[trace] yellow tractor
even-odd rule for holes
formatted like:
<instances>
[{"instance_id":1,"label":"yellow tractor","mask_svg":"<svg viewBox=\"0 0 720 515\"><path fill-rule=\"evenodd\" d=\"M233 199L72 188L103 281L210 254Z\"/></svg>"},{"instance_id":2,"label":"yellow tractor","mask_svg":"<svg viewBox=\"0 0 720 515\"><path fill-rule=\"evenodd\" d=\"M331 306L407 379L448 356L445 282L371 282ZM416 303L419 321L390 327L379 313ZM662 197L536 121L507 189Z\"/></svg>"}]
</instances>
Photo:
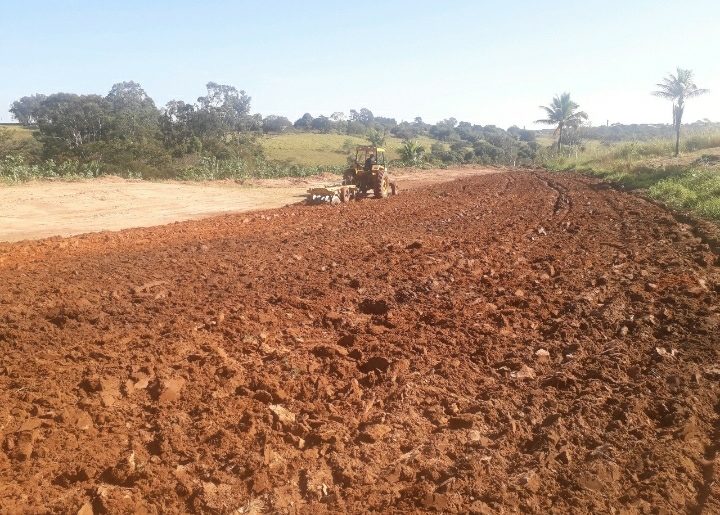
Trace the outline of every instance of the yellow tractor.
<instances>
[{"instance_id":1,"label":"yellow tractor","mask_svg":"<svg viewBox=\"0 0 720 515\"><path fill-rule=\"evenodd\" d=\"M368 191L372 190L376 198L386 198L388 195L397 193L395 184L390 182L389 173L386 166L385 155L385 149L373 146L358 146L356 149L355 158L350 167L344 174L343 181L343 185L355 185L361 195L366 195Z\"/></svg>"},{"instance_id":2,"label":"yellow tractor","mask_svg":"<svg viewBox=\"0 0 720 515\"><path fill-rule=\"evenodd\" d=\"M373 191L375 198L385 198L390 195L397 195L397 186L395 182L391 182L385 159L385 149L374 146L357 146L354 161L351 161L350 167L344 172L342 185L308 189L308 201L313 203L322 202L339 203L366 196L369 191Z\"/></svg>"}]
</instances>

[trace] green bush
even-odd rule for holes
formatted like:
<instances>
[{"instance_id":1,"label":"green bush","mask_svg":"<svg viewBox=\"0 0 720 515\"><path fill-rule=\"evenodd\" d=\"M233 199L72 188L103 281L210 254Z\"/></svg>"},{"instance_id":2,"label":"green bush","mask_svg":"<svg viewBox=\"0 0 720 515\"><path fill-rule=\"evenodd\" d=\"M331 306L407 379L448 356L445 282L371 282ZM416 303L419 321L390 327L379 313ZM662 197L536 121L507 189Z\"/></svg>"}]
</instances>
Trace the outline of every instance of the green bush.
<instances>
[{"instance_id":1,"label":"green bush","mask_svg":"<svg viewBox=\"0 0 720 515\"><path fill-rule=\"evenodd\" d=\"M103 174L101 165L95 161L84 163L74 160L61 163L56 163L52 160L45 161L39 164L29 164L21 156L8 156L0 161L0 179L6 182L23 182L36 179L80 179L97 177Z\"/></svg>"}]
</instances>

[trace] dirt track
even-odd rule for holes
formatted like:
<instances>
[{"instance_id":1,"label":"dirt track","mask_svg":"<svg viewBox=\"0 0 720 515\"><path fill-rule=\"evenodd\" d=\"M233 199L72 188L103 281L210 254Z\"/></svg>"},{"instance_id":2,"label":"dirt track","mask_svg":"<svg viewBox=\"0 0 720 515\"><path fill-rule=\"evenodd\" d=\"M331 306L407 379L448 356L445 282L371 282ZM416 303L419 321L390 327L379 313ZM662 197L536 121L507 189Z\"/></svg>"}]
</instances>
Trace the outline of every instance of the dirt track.
<instances>
[{"instance_id":1,"label":"dirt track","mask_svg":"<svg viewBox=\"0 0 720 515\"><path fill-rule=\"evenodd\" d=\"M378 511L640 513L720 512L720 468L716 462L720 368L720 275L718 257L666 212L639 199L573 176L512 172L435 185L383 201L366 200L339 206L295 206L249 215L231 215L149 229L0 246L0 511L91 513L206 511L220 513Z\"/></svg>"},{"instance_id":2,"label":"dirt track","mask_svg":"<svg viewBox=\"0 0 720 515\"><path fill-rule=\"evenodd\" d=\"M232 181L212 181L207 183L128 181L118 178L104 178L73 182L34 182L0 188L0 242L10 242L58 236L69 236L93 232L152 226L228 213L277 208L302 201L309 187L337 183L340 179L336 174L322 177L252 180L239 184ZM393 174L405 190L420 185L447 181L462 177L498 172L498 169L478 168L460 168L445 170L438 169L409 171L401 170Z\"/></svg>"}]
</instances>

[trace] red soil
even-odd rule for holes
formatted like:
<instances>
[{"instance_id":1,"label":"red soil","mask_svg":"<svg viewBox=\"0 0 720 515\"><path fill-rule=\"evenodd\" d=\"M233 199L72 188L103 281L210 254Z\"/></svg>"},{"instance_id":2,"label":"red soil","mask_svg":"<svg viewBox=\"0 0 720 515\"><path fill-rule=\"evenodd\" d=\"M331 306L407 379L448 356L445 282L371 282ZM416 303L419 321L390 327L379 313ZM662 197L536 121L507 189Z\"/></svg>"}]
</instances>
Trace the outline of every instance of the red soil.
<instances>
[{"instance_id":1,"label":"red soil","mask_svg":"<svg viewBox=\"0 0 720 515\"><path fill-rule=\"evenodd\" d=\"M677 513L720 510L720 468L716 463L720 366L720 262L707 245L660 207L575 176L519 172L457 180L380 201L370 199L339 206L295 206L253 214L232 215L153 228L0 246L0 512L140 512L295 513L388 511Z\"/></svg>"}]
</instances>

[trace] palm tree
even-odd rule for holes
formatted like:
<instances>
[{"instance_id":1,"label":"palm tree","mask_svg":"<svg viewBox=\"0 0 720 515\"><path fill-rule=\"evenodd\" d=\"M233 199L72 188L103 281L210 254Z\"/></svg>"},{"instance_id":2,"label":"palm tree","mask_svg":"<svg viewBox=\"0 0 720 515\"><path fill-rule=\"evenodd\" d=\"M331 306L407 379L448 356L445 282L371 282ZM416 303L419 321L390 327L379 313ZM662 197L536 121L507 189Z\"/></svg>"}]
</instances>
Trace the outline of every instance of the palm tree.
<instances>
[{"instance_id":1,"label":"palm tree","mask_svg":"<svg viewBox=\"0 0 720 515\"><path fill-rule=\"evenodd\" d=\"M693 70L685 69L676 68L677 75L669 74L661 83L657 84L659 90L652 93L659 97L671 100L673 108L673 123L676 134L675 156L679 156L679 145L681 126L685 105L685 100L694 97L707 93L708 89L702 89L697 87L693 80Z\"/></svg>"},{"instance_id":2,"label":"palm tree","mask_svg":"<svg viewBox=\"0 0 720 515\"><path fill-rule=\"evenodd\" d=\"M424 147L420 145L414 140L405 140L400 150L401 159L404 163L411 164L417 164L422 158L425 151Z\"/></svg>"},{"instance_id":3,"label":"palm tree","mask_svg":"<svg viewBox=\"0 0 720 515\"><path fill-rule=\"evenodd\" d=\"M583 120L587 120L588 116L584 111L577 111L579 105L571 100L569 93L564 93L559 96L554 97L550 107L544 106L539 106L546 111L547 118L538 120L534 123L539 123L556 126L555 134L558 134L558 151L561 151L562 147L563 132L565 128L575 128L579 127Z\"/></svg>"}]
</instances>

